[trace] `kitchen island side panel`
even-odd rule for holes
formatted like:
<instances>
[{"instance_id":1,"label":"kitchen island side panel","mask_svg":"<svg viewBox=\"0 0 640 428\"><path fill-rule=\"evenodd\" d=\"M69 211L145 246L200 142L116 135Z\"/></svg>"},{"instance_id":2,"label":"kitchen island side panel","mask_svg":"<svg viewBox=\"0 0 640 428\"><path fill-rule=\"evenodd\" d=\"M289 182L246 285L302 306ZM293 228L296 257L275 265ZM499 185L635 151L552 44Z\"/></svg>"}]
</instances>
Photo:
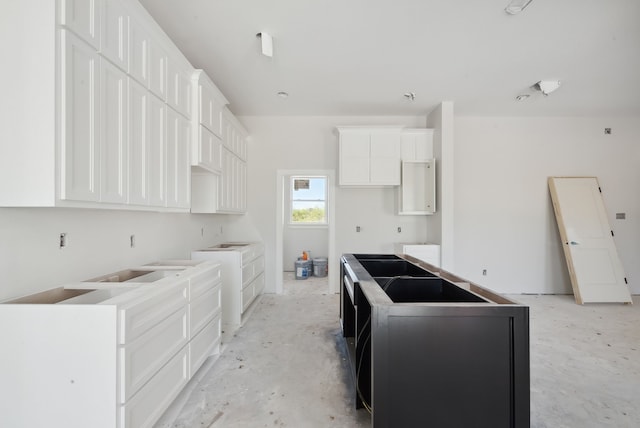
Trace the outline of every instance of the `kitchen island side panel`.
<instances>
[{"instance_id":1,"label":"kitchen island side panel","mask_svg":"<svg viewBox=\"0 0 640 428\"><path fill-rule=\"evenodd\" d=\"M372 329L372 361L373 427L422 427L426 423L435 427L455 427L470 426L492 428L529 427L529 374L528 331L524 307L463 308L395 307L376 307Z\"/></svg>"}]
</instances>

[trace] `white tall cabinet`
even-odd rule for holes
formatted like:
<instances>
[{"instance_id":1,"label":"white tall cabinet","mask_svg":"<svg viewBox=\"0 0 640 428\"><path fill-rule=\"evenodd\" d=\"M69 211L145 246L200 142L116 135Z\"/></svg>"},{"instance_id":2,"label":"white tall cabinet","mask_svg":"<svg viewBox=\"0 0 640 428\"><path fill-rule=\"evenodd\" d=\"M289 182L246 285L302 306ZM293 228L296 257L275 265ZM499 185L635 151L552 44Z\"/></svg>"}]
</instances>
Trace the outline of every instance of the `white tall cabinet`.
<instances>
[{"instance_id":1,"label":"white tall cabinet","mask_svg":"<svg viewBox=\"0 0 640 428\"><path fill-rule=\"evenodd\" d=\"M433 156L433 129L423 128L408 128L402 130L401 141L401 184L397 191L398 197L397 211L399 215L427 215L436 213L436 162Z\"/></svg>"},{"instance_id":2,"label":"white tall cabinet","mask_svg":"<svg viewBox=\"0 0 640 428\"><path fill-rule=\"evenodd\" d=\"M12 67L5 67L0 84L3 96L0 102L0 138L7 143L0 147L0 206L72 206L170 211L188 211L190 196L190 133L184 132L184 122L191 119L191 65L136 0L35 0L28 2L13 2L7 13L13 18L2 29L0 44L7 57L16 58ZM168 117L175 121L169 127ZM185 120L177 120L174 113Z\"/></svg>"}]
</instances>

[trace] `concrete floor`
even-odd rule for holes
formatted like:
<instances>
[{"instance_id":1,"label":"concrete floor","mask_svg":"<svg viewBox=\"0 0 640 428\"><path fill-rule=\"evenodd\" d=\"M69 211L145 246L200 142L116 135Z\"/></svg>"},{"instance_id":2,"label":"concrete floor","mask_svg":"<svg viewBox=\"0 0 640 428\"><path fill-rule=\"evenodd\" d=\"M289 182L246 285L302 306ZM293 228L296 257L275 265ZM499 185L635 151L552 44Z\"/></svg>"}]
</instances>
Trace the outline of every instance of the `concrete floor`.
<instances>
[{"instance_id":1,"label":"concrete floor","mask_svg":"<svg viewBox=\"0 0 640 428\"><path fill-rule=\"evenodd\" d=\"M354 410L354 394L339 327L339 295L328 295L326 277L295 281L291 274L285 275L284 295L262 295L247 322L224 347L219 358L209 360L157 424L158 428L275 427L335 427L354 428L371 426L367 410ZM572 296L543 296L520 295L511 297L531 307L531 428L640 427L640 299L634 298L634 305L576 305Z\"/></svg>"}]
</instances>

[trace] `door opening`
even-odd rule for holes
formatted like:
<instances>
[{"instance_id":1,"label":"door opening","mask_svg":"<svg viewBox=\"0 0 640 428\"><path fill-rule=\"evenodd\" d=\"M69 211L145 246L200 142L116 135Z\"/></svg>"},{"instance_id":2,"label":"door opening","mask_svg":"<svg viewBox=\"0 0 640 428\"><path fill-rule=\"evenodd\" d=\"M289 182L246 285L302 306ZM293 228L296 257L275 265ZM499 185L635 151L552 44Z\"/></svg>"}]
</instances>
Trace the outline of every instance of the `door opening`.
<instances>
[{"instance_id":1,"label":"door opening","mask_svg":"<svg viewBox=\"0 0 640 428\"><path fill-rule=\"evenodd\" d=\"M337 289L337 282L334 278L338 264L335 259L334 204L335 173L331 170L278 170L277 174L278 198L277 204L278 212L276 218L276 293L282 293L282 286L285 272L294 272L296 259L305 251L309 252L311 258L326 258L328 263L328 276L327 280L330 293L335 293Z\"/></svg>"}]
</instances>

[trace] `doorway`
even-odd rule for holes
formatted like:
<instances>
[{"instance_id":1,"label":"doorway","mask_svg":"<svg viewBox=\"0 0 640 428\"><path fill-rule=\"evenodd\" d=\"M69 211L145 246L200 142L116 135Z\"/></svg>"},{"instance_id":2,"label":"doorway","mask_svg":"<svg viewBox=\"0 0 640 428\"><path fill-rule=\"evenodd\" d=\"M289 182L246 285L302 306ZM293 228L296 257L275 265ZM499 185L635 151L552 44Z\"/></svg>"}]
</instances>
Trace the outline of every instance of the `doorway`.
<instances>
[{"instance_id":1,"label":"doorway","mask_svg":"<svg viewBox=\"0 0 640 428\"><path fill-rule=\"evenodd\" d=\"M293 270L294 263L298 255L302 255L302 251L311 250L311 258L326 257L328 261L328 293L337 293L337 282L335 277L338 265L335 253L335 172L331 170L277 170L277 186L276 245L276 293L281 294L282 288L284 271ZM324 194L319 190L324 186Z\"/></svg>"}]
</instances>

